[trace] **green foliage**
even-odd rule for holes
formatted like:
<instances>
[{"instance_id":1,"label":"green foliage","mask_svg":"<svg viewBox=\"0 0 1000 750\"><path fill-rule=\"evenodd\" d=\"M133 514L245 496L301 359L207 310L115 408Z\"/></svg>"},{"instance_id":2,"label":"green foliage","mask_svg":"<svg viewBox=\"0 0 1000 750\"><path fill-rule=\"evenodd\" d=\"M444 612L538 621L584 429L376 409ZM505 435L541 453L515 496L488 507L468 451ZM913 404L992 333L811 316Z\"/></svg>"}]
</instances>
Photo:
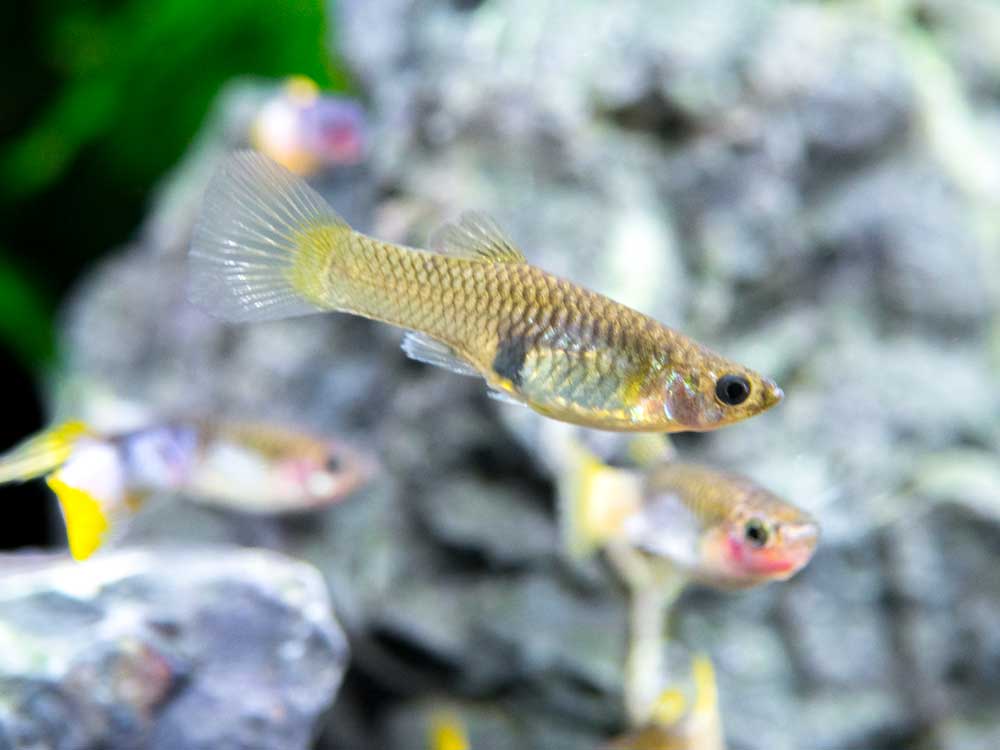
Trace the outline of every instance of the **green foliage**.
<instances>
[{"instance_id":1,"label":"green foliage","mask_svg":"<svg viewBox=\"0 0 1000 750\"><path fill-rule=\"evenodd\" d=\"M116 178L146 184L177 159L191 138L221 85L234 75L253 74L278 77L296 72L310 76L325 88L344 88L347 82L342 70L331 64L326 43L327 31L322 0L130 0L109 11L97 3L79 3L66 0L50 5L45 36L41 41L47 57L63 78L63 86L34 125L0 155L0 183L13 198L43 190L61 177L82 147L94 144Z\"/></svg>"},{"instance_id":2,"label":"green foliage","mask_svg":"<svg viewBox=\"0 0 1000 750\"><path fill-rule=\"evenodd\" d=\"M34 369L40 369L50 361L54 349L51 305L39 290L37 285L20 269L5 259L4 254L0 249L0 338L21 360L25 365Z\"/></svg>"},{"instance_id":3,"label":"green foliage","mask_svg":"<svg viewBox=\"0 0 1000 750\"><path fill-rule=\"evenodd\" d=\"M8 73L10 97L0 109L0 249L0 290L0 345L14 350L26 362L39 368L51 354L53 303L95 258L128 238L140 221L149 189L183 154L223 84L233 77L251 75L279 78L295 73L309 76L325 89L347 90L347 76L331 57L325 0L93 0L41 0L37 3L7 6L0 13L5 31L0 57L0 71Z\"/></svg>"}]
</instances>

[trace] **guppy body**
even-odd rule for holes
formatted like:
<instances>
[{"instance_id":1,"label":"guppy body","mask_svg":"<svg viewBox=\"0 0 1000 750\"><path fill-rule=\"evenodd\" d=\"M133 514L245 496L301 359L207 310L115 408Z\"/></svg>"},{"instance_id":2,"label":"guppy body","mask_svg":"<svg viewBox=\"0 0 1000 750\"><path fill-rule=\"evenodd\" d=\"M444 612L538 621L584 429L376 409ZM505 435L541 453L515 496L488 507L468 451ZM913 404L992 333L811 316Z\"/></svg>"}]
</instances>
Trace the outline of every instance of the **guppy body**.
<instances>
[{"instance_id":1,"label":"guppy body","mask_svg":"<svg viewBox=\"0 0 1000 750\"><path fill-rule=\"evenodd\" d=\"M466 374L482 375L494 393L564 421L610 430L672 431L710 429L749 417L777 403L783 395L773 382L706 349L689 338L628 307L534 267L488 217L470 213L441 232L433 252L379 241L352 230L301 180L257 153L236 153L213 179L192 244L192 299L215 315L235 321L264 320L334 310L360 315L412 330L403 345L409 356Z\"/></svg>"},{"instance_id":2,"label":"guppy body","mask_svg":"<svg viewBox=\"0 0 1000 750\"><path fill-rule=\"evenodd\" d=\"M537 410L575 423L627 430L642 422L642 389L656 371L671 365L666 354L676 347L675 333L644 315L525 263L489 263L400 247L355 235L355 246L330 279L330 283L356 302L351 312L418 331L451 348L461 362L467 362L486 379L491 388L528 403Z\"/></svg>"}]
</instances>

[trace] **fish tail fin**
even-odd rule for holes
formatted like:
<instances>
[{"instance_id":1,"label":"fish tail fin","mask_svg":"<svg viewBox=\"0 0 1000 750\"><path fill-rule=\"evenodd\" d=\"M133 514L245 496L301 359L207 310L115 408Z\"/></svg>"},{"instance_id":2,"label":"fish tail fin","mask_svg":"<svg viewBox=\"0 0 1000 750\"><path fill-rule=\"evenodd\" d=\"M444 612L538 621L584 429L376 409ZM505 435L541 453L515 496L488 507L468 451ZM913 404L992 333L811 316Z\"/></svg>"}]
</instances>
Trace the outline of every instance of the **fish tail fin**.
<instances>
[{"instance_id":1,"label":"fish tail fin","mask_svg":"<svg viewBox=\"0 0 1000 750\"><path fill-rule=\"evenodd\" d=\"M637 511L641 503L642 483L640 475L636 472L606 465L595 455L571 438L564 450L562 473L558 483L561 524L565 549L574 558L586 557L622 533L625 520Z\"/></svg>"},{"instance_id":2,"label":"fish tail fin","mask_svg":"<svg viewBox=\"0 0 1000 750\"><path fill-rule=\"evenodd\" d=\"M699 654L694 657L692 664L692 673L696 691L695 710L704 713L711 713L717 710L718 698L718 690L714 667L710 657L704 654Z\"/></svg>"},{"instance_id":3,"label":"fish tail fin","mask_svg":"<svg viewBox=\"0 0 1000 750\"><path fill-rule=\"evenodd\" d=\"M78 439L91 433L89 429L83 422L69 421L58 425L29 438L0 456L0 483L21 482L43 476L56 470L67 461Z\"/></svg>"},{"instance_id":4,"label":"fish tail fin","mask_svg":"<svg viewBox=\"0 0 1000 750\"><path fill-rule=\"evenodd\" d=\"M580 558L589 556L600 544L602 540L599 530L594 522L593 505L595 501L595 480L604 467L598 458L573 439L566 449L565 462L559 482L559 503L565 548L572 557Z\"/></svg>"},{"instance_id":5,"label":"fish tail fin","mask_svg":"<svg viewBox=\"0 0 1000 750\"><path fill-rule=\"evenodd\" d=\"M453 711L440 710L435 712L430 719L429 739L428 743L430 750L470 750L470 744L463 724L459 716Z\"/></svg>"},{"instance_id":6,"label":"fish tail fin","mask_svg":"<svg viewBox=\"0 0 1000 750\"><path fill-rule=\"evenodd\" d=\"M79 561L88 558L103 544L112 528L112 521L102 503L87 489L69 484L56 473L46 478L47 483L58 499L64 520L69 547L73 558Z\"/></svg>"},{"instance_id":7,"label":"fish tail fin","mask_svg":"<svg viewBox=\"0 0 1000 750\"><path fill-rule=\"evenodd\" d=\"M190 300L209 313L230 322L274 320L342 308L330 272L335 261L349 246L354 232L306 182L261 154L246 149L229 155L215 174L207 189L201 215L194 232L190 253Z\"/></svg>"}]
</instances>

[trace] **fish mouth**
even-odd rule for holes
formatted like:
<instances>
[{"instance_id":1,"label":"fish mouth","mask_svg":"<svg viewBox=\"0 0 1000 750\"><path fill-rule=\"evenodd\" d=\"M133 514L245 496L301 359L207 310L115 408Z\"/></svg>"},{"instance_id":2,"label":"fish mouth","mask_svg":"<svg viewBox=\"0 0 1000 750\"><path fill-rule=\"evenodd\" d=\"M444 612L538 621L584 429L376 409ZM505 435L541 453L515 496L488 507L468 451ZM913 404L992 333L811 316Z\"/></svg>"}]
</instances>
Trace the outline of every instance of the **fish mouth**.
<instances>
[{"instance_id":1,"label":"fish mouth","mask_svg":"<svg viewBox=\"0 0 1000 750\"><path fill-rule=\"evenodd\" d=\"M764 391L763 400L764 408L767 409L780 403L784 397L784 392L771 378L763 378Z\"/></svg>"}]
</instances>

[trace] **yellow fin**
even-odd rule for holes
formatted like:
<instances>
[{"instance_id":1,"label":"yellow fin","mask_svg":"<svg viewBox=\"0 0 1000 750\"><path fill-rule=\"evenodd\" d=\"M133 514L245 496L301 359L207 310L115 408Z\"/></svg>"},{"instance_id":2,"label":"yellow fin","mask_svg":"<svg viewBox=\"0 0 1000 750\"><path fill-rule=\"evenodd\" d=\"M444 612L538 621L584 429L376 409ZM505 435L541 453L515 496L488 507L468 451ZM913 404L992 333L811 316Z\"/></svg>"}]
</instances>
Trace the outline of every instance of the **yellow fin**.
<instances>
[{"instance_id":1,"label":"yellow fin","mask_svg":"<svg viewBox=\"0 0 1000 750\"><path fill-rule=\"evenodd\" d=\"M678 688L670 688L663 691L657 698L652 711L652 721L661 727L668 728L674 726L683 718L688 708L688 703L683 693Z\"/></svg>"},{"instance_id":2,"label":"yellow fin","mask_svg":"<svg viewBox=\"0 0 1000 750\"><path fill-rule=\"evenodd\" d=\"M83 560L89 557L100 547L109 528L109 522L99 502L88 492L70 486L56 476L49 476L46 481L59 500L65 522L70 551L75 560Z\"/></svg>"},{"instance_id":3,"label":"yellow fin","mask_svg":"<svg viewBox=\"0 0 1000 750\"><path fill-rule=\"evenodd\" d=\"M67 461L77 440L91 431L82 421L70 421L56 426L29 438L0 457L0 483L24 481L45 475L57 469Z\"/></svg>"},{"instance_id":4,"label":"yellow fin","mask_svg":"<svg viewBox=\"0 0 1000 750\"><path fill-rule=\"evenodd\" d=\"M430 241L431 248L437 252L455 257L499 263L526 263L526 258L500 228L492 218L484 214L475 212L464 212L456 223L446 224L436 231Z\"/></svg>"},{"instance_id":5,"label":"yellow fin","mask_svg":"<svg viewBox=\"0 0 1000 750\"><path fill-rule=\"evenodd\" d=\"M699 713L716 712L718 703L718 692L714 669L711 659L702 653L694 657L692 665L692 674L696 693L694 712Z\"/></svg>"},{"instance_id":6,"label":"yellow fin","mask_svg":"<svg viewBox=\"0 0 1000 750\"><path fill-rule=\"evenodd\" d=\"M449 711L442 711L434 714L431 719L429 743L430 750L469 750L469 741L461 721L457 715Z\"/></svg>"},{"instance_id":7,"label":"yellow fin","mask_svg":"<svg viewBox=\"0 0 1000 750\"><path fill-rule=\"evenodd\" d=\"M638 509L641 499L641 488L638 476L632 472L607 466L577 442L573 441L567 447L567 458L559 484L560 497L559 501L564 541L567 550L573 557L585 557L615 537L627 517Z\"/></svg>"}]
</instances>

